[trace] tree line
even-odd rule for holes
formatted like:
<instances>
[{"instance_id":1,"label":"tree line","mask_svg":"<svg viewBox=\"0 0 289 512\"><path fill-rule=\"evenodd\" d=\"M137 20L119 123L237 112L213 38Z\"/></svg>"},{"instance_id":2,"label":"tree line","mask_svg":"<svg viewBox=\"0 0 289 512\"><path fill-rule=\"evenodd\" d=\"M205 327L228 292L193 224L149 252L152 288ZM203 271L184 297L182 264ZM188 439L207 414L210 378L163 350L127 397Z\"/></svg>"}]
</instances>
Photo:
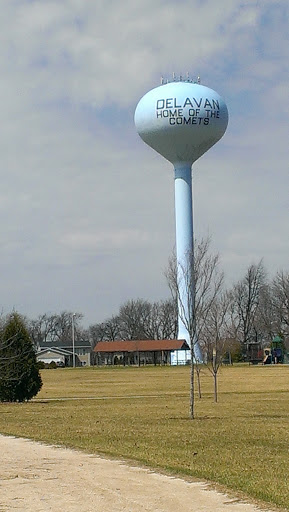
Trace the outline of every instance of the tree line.
<instances>
[{"instance_id":1,"label":"tree line","mask_svg":"<svg viewBox=\"0 0 289 512\"><path fill-rule=\"evenodd\" d=\"M219 269L219 257L208 254L208 248L201 245L196 252L202 254L199 259L195 257L195 267L197 262L195 277L195 333L204 354L208 356L216 344L221 352L230 346L240 359L245 358L251 344L269 345L275 335L280 335L287 344L289 340L289 273L279 270L272 279L268 279L267 274L262 260L256 264L251 264L247 269L243 277L227 290L224 284L224 275ZM174 339L177 335L177 290L175 265L173 264L173 272L168 271L167 276L172 292L172 298L165 301L151 303L144 299L130 300L121 306L118 314L107 319L103 322L91 325L88 330L89 337L93 345L98 341L111 341L125 339Z\"/></svg>"},{"instance_id":2,"label":"tree line","mask_svg":"<svg viewBox=\"0 0 289 512\"><path fill-rule=\"evenodd\" d=\"M230 349L234 356L243 359L247 356L250 345L254 344L262 346L269 345L275 335L280 335L288 344L289 334L289 272L279 270L274 277L269 279L262 260L248 266L243 276L228 289L225 285L224 274L220 268L219 255L210 253L210 240L203 240L196 244L194 258L194 318L185 319L187 323L194 322L194 335L200 344L205 358L212 360L213 348L221 356ZM27 319L27 327L35 347L39 347L47 341L65 343L72 338L72 313L74 317L75 337L76 342L82 340L90 341L93 348L98 341L130 340L143 339L173 339L177 338L178 294L178 282L175 257L172 257L165 273L172 296L164 301L152 302L140 298L129 300L120 306L118 313L99 323L91 324L86 330L82 325L83 314L66 311L56 314L43 314L32 320ZM184 281L189 276L183 275ZM188 291L191 283L187 283Z\"/></svg>"}]
</instances>

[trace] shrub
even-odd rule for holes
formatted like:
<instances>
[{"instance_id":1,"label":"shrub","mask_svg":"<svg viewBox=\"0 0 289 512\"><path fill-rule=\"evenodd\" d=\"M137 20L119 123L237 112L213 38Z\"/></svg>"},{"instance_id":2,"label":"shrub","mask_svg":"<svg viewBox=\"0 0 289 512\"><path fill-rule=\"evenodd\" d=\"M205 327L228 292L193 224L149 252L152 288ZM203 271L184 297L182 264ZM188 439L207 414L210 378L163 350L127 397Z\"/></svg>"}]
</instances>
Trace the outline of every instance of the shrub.
<instances>
[{"instance_id":1,"label":"shrub","mask_svg":"<svg viewBox=\"0 0 289 512\"><path fill-rule=\"evenodd\" d=\"M16 313L12 313L7 320L0 338L0 401L17 402L22 402L30 399L38 393L42 386L42 382L36 357L32 341L29 335L24 322L20 315Z\"/></svg>"}]
</instances>

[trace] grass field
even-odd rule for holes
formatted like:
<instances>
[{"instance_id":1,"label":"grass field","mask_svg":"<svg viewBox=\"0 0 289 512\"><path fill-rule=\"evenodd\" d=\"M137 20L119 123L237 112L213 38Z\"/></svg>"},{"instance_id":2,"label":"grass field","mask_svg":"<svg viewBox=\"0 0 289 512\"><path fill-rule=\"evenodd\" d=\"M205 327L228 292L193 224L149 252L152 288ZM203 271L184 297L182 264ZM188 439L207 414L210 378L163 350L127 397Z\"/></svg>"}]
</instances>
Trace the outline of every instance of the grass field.
<instances>
[{"instance_id":1,"label":"grass field","mask_svg":"<svg viewBox=\"0 0 289 512\"><path fill-rule=\"evenodd\" d=\"M0 433L25 437L107 455L129 459L159 469L187 476L210 480L234 491L240 491L251 497L289 510L289 366L239 366L223 367L219 375L219 403L213 403L213 378L206 370L202 371L202 399L196 398L196 420L189 420L189 367L95 368L42 370L43 388L35 400L23 404L1 404Z\"/></svg>"}]
</instances>

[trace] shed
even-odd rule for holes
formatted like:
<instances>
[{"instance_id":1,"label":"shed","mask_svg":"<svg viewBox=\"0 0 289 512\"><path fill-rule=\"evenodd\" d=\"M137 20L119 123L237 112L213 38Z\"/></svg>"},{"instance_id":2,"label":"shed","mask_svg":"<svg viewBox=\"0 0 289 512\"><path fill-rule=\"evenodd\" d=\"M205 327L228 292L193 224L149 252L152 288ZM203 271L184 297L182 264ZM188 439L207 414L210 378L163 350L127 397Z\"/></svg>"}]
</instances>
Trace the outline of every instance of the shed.
<instances>
[{"instance_id":1,"label":"shed","mask_svg":"<svg viewBox=\"0 0 289 512\"><path fill-rule=\"evenodd\" d=\"M185 340L175 340L129 340L107 341L101 341L96 344L94 351L96 354L96 361L98 365L113 365L117 364L128 365L162 364L171 364L171 353L177 351L187 351L191 349Z\"/></svg>"}]
</instances>

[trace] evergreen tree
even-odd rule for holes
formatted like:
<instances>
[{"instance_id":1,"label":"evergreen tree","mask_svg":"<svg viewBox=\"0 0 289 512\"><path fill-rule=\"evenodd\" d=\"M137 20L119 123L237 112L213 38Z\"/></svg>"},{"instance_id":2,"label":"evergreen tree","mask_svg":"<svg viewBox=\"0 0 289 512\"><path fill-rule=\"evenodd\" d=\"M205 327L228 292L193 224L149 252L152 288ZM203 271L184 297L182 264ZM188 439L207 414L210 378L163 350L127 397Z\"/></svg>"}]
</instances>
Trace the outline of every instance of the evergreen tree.
<instances>
[{"instance_id":1,"label":"evergreen tree","mask_svg":"<svg viewBox=\"0 0 289 512\"><path fill-rule=\"evenodd\" d=\"M8 317L3 329L0 340L0 401L17 402L22 402L30 399L38 393L42 386L42 382L32 341L26 328L24 321L18 313L14 312Z\"/></svg>"}]
</instances>

